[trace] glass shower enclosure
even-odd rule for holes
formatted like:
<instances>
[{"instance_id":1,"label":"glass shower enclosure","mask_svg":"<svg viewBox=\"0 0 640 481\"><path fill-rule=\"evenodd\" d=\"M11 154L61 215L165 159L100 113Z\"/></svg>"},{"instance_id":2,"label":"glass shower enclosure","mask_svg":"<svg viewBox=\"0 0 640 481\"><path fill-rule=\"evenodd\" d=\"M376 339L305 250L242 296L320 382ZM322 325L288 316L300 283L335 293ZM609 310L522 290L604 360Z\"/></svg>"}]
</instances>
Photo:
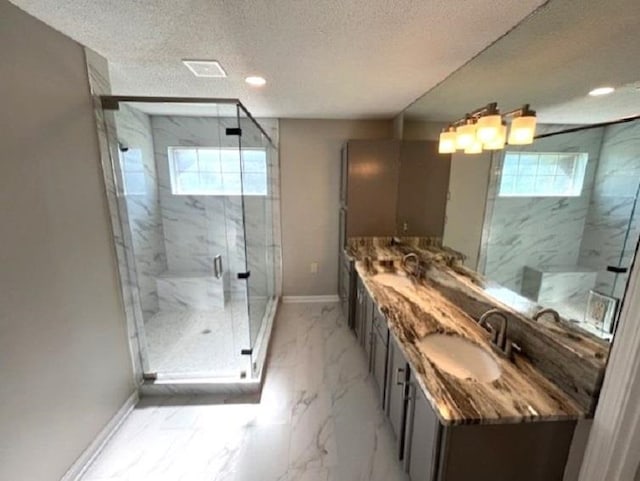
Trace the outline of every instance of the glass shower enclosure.
<instances>
[{"instance_id":1,"label":"glass shower enclosure","mask_svg":"<svg viewBox=\"0 0 640 481\"><path fill-rule=\"evenodd\" d=\"M164 99L137 97L102 97L105 118L113 117L106 125L123 239L117 239L119 262L126 262L128 279L122 279L133 292L130 312L133 317L144 378L165 380L198 379L229 382L254 379L259 373L276 304L273 219L274 184L272 173L278 152L269 135L237 100Z\"/></svg>"}]
</instances>

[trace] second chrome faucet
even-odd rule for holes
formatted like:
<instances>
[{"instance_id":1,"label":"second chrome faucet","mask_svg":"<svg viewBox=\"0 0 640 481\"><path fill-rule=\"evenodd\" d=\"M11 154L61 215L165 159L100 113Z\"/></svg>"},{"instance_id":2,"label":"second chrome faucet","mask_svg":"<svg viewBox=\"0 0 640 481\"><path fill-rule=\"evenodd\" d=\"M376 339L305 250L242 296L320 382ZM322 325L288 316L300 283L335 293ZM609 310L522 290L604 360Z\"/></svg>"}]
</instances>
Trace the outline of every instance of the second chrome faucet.
<instances>
[{"instance_id":1,"label":"second chrome faucet","mask_svg":"<svg viewBox=\"0 0 640 481\"><path fill-rule=\"evenodd\" d=\"M478 324L492 334L492 343L506 356L511 359L512 355L514 349L520 351L520 347L508 338L508 317L501 309L493 308L485 312L478 320ZM500 323L497 329L489 322L492 317L495 317L499 319Z\"/></svg>"}]
</instances>

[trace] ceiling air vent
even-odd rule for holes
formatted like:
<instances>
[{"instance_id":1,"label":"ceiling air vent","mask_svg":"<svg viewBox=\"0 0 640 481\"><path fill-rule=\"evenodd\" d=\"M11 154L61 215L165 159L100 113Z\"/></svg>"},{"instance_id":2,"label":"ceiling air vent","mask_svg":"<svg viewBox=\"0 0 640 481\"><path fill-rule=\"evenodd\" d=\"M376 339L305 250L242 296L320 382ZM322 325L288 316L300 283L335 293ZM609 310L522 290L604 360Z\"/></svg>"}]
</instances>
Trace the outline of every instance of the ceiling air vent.
<instances>
[{"instance_id":1,"label":"ceiling air vent","mask_svg":"<svg viewBox=\"0 0 640 481\"><path fill-rule=\"evenodd\" d=\"M223 78L228 76L218 61L212 60L182 60L183 64L197 77Z\"/></svg>"}]
</instances>

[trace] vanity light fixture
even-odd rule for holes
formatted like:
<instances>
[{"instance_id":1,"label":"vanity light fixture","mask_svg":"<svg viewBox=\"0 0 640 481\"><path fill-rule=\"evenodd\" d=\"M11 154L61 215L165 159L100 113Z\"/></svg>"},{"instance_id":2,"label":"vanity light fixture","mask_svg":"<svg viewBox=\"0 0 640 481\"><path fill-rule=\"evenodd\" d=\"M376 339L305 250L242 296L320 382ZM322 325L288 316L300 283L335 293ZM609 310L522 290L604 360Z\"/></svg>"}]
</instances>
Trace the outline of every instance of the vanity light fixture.
<instances>
[{"instance_id":1,"label":"vanity light fixture","mask_svg":"<svg viewBox=\"0 0 640 481\"><path fill-rule=\"evenodd\" d=\"M493 141L498 136L502 123L502 118L497 108L497 104L493 103L487 106L487 113L479 117L477 121L477 134L478 140L484 144Z\"/></svg>"},{"instance_id":2,"label":"vanity light fixture","mask_svg":"<svg viewBox=\"0 0 640 481\"><path fill-rule=\"evenodd\" d=\"M476 138L476 127L474 119L470 117L465 120L464 124L456 127L456 145L457 149L465 149L471 146L475 142Z\"/></svg>"},{"instance_id":3,"label":"vanity light fixture","mask_svg":"<svg viewBox=\"0 0 640 481\"><path fill-rule=\"evenodd\" d=\"M525 105L524 107L515 113L509 133L508 142L511 145L527 145L533 143L537 121L535 112L529 109L529 105Z\"/></svg>"},{"instance_id":4,"label":"vanity light fixture","mask_svg":"<svg viewBox=\"0 0 640 481\"><path fill-rule=\"evenodd\" d=\"M260 87L265 85L266 83L266 79L260 76L249 76L245 78L245 82L250 85L256 87Z\"/></svg>"},{"instance_id":5,"label":"vanity light fixture","mask_svg":"<svg viewBox=\"0 0 640 481\"><path fill-rule=\"evenodd\" d=\"M438 153L444 154L455 153L456 149L456 143L457 135L454 126L442 131L439 138L439 148Z\"/></svg>"},{"instance_id":6,"label":"vanity light fixture","mask_svg":"<svg viewBox=\"0 0 640 481\"><path fill-rule=\"evenodd\" d=\"M503 149L506 143L507 137L507 127L505 122L501 122L498 132L497 136L492 140L483 144L483 148L486 150L499 150Z\"/></svg>"},{"instance_id":7,"label":"vanity light fixture","mask_svg":"<svg viewBox=\"0 0 640 481\"><path fill-rule=\"evenodd\" d=\"M502 114L498 110L497 103L493 102L475 110L449 125L440 135L439 142L439 153L452 153L456 150L462 150L467 154L476 154L486 150L498 150L503 149L507 141L507 131L509 131L508 143L512 145L525 145L533 143L537 123L535 111L531 110L528 104L518 109ZM453 146L453 134L455 134L455 150ZM506 124L509 120L511 121L510 129Z\"/></svg>"},{"instance_id":8,"label":"vanity light fixture","mask_svg":"<svg viewBox=\"0 0 640 481\"><path fill-rule=\"evenodd\" d=\"M480 140L476 138L472 143L472 144L465 148L464 151L465 154L477 154L482 153L483 149L483 144Z\"/></svg>"},{"instance_id":9,"label":"vanity light fixture","mask_svg":"<svg viewBox=\"0 0 640 481\"><path fill-rule=\"evenodd\" d=\"M603 86L605 87L599 87L592 90L588 93L591 96L601 96L610 94L614 92L616 88L608 86Z\"/></svg>"}]
</instances>

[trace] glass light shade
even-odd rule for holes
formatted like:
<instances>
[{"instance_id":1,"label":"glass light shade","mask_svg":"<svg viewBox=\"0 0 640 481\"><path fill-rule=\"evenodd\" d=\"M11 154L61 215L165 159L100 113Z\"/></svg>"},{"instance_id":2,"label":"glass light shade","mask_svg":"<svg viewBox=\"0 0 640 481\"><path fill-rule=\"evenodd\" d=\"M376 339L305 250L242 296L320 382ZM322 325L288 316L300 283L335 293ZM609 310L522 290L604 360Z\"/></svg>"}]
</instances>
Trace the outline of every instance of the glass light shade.
<instances>
[{"instance_id":1,"label":"glass light shade","mask_svg":"<svg viewBox=\"0 0 640 481\"><path fill-rule=\"evenodd\" d=\"M500 115L496 114L494 115L490 115L484 116L479 118L477 122L477 136L479 140L483 143L491 142L498 136L500 129L502 125L502 119Z\"/></svg>"},{"instance_id":2,"label":"glass light shade","mask_svg":"<svg viewBox=\"0 0 640 481\"><path fill-rule=\"evenodd\" d=\"M498 131L498 135L492 140L483 144L483 148L486 150L499 150L504 148L506 141L507 133L507 129L506 125L501 125Z\"/></svg>"},{"instance_id":3,"label":"glass light shade","mask_svg":"<svg viewBox=\"0 0 640 481\"><path fill-rule=\"evenodd\" d=\"M457 136L455 131L445 131L440 134L439 141L439 148L438 152L442 154L455 153L456 149L456 142Z\"/></svg>"},{"instance_id":4,"label":"glass light shade","mask_svg":"<svg viewBox=\"0 0 640 481\"><path fill-rule=\"evenodd\" d=\"M523 116L514 118L511 125L508 142L511 145L525 145L532 144L534 139L536 124L536 116Z\"/></svg>"},{"instance_id":5,"label":"glass light shade","mask_svg":"<svg viewBox=\"0 0 640 481\"><path fill-rule=\"evenodd\" d=\"M483 149L483 144L477 138L473 143L464 149L464 153L467 154L477 154L482 153Z\"/></svg>"},{"instance_id":6,"label":"glass light shade","mask_svg":"<svg viewBox=\"0 0 640 481\"><path fill-rule=\"evenodd\" d=\"M473 124L466 124L461 126L457 127L456 132L456 145L457 149L465 149L476 141L476 126Z\"/></svg>"}]
</instances>

